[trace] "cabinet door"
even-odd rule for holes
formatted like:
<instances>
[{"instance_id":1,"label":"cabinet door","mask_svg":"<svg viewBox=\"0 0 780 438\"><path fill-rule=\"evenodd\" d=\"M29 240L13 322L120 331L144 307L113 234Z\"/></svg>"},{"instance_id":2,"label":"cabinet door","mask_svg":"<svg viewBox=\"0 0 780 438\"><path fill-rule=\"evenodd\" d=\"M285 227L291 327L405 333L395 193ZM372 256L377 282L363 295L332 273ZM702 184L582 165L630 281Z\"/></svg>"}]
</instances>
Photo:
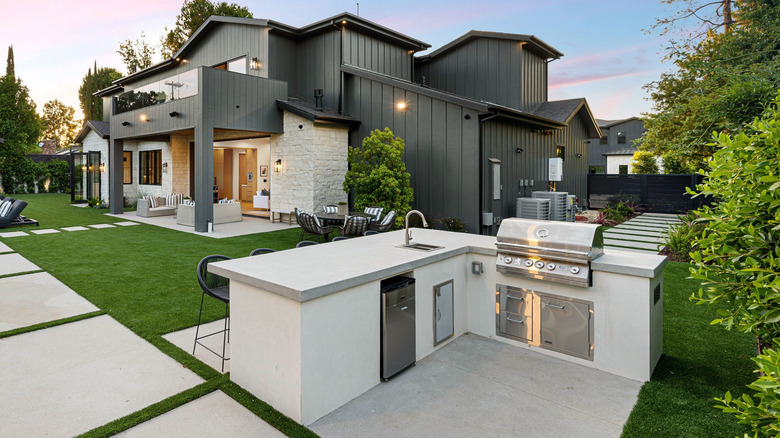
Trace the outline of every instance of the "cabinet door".
<instances>
[{"instance_id":1,"label":"cabinet door","mask_svg":"<svg viewBox=\"0 0 780 438\"><path fill-rule=\"evenodd\" d=\"M454 315L453 298L454 290L453 281L451 280L434 287L434 299L435 303L434 310L434 346L438 344L454 335Z\"/></svg>"}]
</instances>

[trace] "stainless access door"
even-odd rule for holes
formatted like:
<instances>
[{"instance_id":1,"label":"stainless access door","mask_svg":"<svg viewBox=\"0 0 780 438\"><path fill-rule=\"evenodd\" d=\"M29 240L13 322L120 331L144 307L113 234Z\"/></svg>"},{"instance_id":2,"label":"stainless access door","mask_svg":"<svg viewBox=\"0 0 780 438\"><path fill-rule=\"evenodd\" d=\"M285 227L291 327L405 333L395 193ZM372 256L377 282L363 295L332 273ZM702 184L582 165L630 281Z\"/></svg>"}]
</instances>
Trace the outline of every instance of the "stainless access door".
<instances>
[{"instance_id":1,"label":"stainless access door","mask_svg":"<svg viewBox=\"0 0 780 438\"><path fill-rule=\"evenodd\" d=\"M541 302L540 314L541 318L541 346L553 350L585 359L593 360L593 320L592 315L593 304L590 302L549 295L538 294Z\"/></svg>"},{"instance_id":2,"label":"stainless access door","mask_svg":"<svg viewBox=\"0 0 780 438\"><path fill-rule=\"evenodd\" d=\"M434 286L434 346L450 338L454 335L454 284L452 279L447 282Z\"/></svg>"}]
</instances>

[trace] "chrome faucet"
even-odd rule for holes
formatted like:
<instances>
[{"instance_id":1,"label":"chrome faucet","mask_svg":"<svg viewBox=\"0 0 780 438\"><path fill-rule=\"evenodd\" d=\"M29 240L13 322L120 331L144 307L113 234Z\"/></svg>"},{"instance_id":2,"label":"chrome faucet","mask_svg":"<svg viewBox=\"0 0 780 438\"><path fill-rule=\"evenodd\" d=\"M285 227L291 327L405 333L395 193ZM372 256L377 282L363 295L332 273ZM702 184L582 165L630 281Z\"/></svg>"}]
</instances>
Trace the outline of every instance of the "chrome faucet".
<instances>
[{"instance_id":1,"label":"chrome faucet","mask_svg":"<svg viewBox=\"0 0 780 438\"><path fill-rule=\"evenodd\" d=\"M412 239L411 235L411 231L409 228L409 219L412 214L418 214L422 220L424 227L429 227L424 216L420 211L416 210L411 210L406 214L405 221L405 246L409 246L409 243Z\"/></svg>"}]
</instances>

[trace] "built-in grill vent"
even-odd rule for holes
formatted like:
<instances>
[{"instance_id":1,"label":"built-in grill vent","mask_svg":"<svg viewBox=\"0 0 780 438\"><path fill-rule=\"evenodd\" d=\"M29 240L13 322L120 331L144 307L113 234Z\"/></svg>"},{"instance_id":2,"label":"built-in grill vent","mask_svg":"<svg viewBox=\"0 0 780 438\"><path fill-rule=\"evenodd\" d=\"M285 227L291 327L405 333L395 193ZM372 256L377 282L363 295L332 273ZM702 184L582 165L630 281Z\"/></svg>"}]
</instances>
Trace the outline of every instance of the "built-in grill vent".
<instances>
[{"instance_id":1,"label":"built-in grill vent","mask_svg":"<svg viewBox=\"0 0 780 438\"><path fill-rule=\"evenodd\" d=\"M586 287L592 285L590 262L603 254L603 241L600 225L544 221L515 218L504 219L498 231L496 244L498 249L498 254L496 264L498 272L529 277L542 280Z\"/></svg>"}]
</instances>

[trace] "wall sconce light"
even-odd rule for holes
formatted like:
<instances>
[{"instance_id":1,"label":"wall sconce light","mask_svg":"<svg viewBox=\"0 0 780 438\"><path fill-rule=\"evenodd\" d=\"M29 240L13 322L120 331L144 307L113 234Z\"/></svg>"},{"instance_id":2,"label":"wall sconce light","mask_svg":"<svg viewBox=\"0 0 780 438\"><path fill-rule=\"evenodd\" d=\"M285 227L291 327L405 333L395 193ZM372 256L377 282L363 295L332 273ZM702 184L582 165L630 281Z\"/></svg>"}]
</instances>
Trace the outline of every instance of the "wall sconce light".
<instances>
[{"instance_id":1,"label":"wall sconce light","mask_svg":"<svg viewBox=\"0 0 780 438\"><path fill-rule=\"evenodd\" d=\"M171 112L169 114L170 117L174 118L179 116L179 113L175 111Z\"/></svg>"},{"instance_id":2,"label":"wall sconce light","mask_svg":"<svg viewBox=\"0 0 780 438\"><path fill-rule=\"evenodd\" d=\"M525 151L522 149L523 148L517 147L515 151L517 153L521 153Z\"/></svg>"},{"instance_id":3,"label":"wall sconce light","mask_svg":"<svg viewBox=\"0 0 780 438\"><path fill-rule=\"evenodd\" d=\"M277 173L281 173L282 169L282 163L281 159L277 159L274 164L274 172Z\"/></svg>"},{"instance_id":4,"label":"wall sconce light","mask_svg":"<svg viewBox=\"0 0 780 438\"><path fill-rule=\"evenodd\" d=\"M99 167L100 173L105 173L105 164L101 162Z\"/></svg>"},{"instance_id":5,"label":"wall sconce light","mask_svg":"<svg viewBox=\"0 0 780 438\"><path fill-rule=\"evenodd\" d=\"M576 154L577 159L578 158L582 158L583 155L581 153L577 153L579 154Z\"/></svg>"},{"instance_id":6,"label":"wall sconce light","mask_svg":"<svg viewBox=\"0 0 780 438\"><path fill-rule=\"evenodd\" d=\"M399 111L404 112L406 111L408 107L406 102L398 102L396 105L396 107Z\"/></svg>"},{"instance_id":7,"label":"wall sconce light","mask_svg":"<svg viewBox=\"0 0 780 438\"><path fill-rule=\"evenodd\" d=\"M87 171L87 167L86 165L82 165L81 168L82 172L86 172Z\"/></svg>"},{"instance_id":8,"label":"wall sconce light","mask_svg":"<svg viewBox=\"0 0 780 438\"><path fill-rule=\"evenodd\" d=\"M253 70L260 70L262 67L262 65L260 61L257 57L253 57L250 62L250 69Z\"/></svg>"},{"instance_id":9,"label":"wall sconce light","mask_svg":"<svg viewBox=\"0 0 780 438\"><path fill-rule=\"evenodd\" d=\"M166 163L165 161L162 165L163 171L165 173L167 173L168 165L167 161Z\"/></svg>"},{"instance_id":10,"label":"wall sconce light","mask_svg":"<svg viewBox=\"0 0 780 438\"><path fill-rule=\"evenodd\" d=\"M126 121L124 121L121 123L123 127L124 125L125 127L130 125L130 122Z\"/></svg>"},{"instance_id":11,"label":"wall sconce light","mask_svg":"<svg viewBox=\"0 0 780 438\"><path fill-rule=\"evenodd\" d=\"M142 114L139 116L139 120L143 122L148 122L150 121L149 117L145 114Z\"/></svg>"}]
</instances>

